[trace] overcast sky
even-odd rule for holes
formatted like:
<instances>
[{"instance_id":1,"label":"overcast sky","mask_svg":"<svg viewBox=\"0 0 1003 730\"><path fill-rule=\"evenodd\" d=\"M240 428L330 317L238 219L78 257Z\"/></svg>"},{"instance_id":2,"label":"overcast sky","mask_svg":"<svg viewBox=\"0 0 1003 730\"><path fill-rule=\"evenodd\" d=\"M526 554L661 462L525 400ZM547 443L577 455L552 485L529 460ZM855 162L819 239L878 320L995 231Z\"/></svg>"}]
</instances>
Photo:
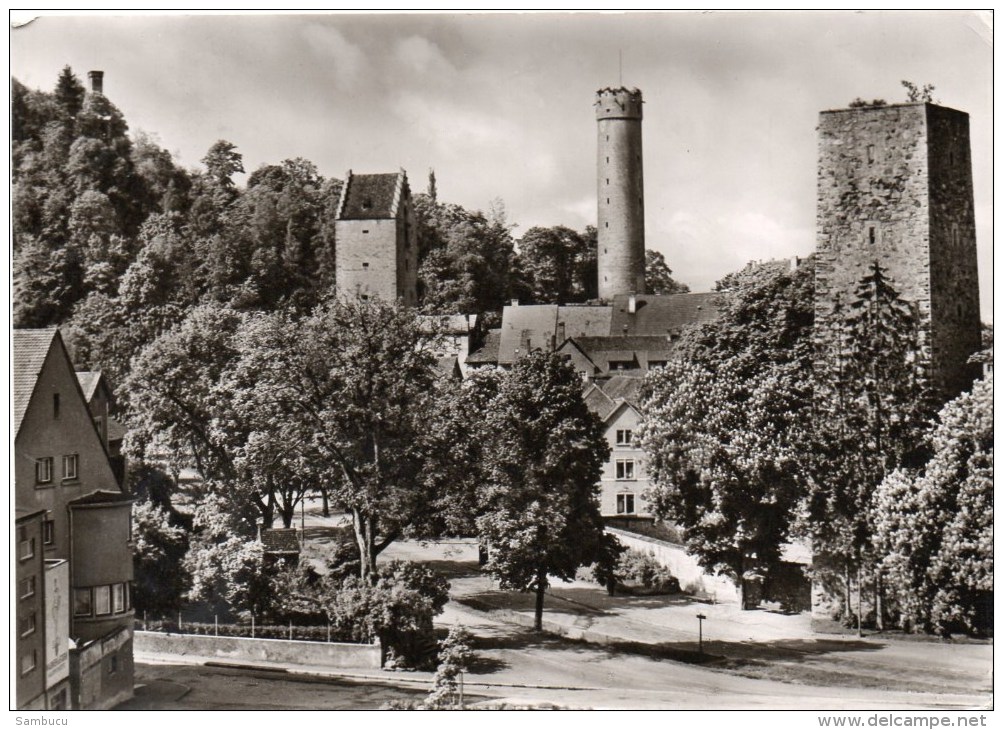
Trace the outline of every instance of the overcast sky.
<instances>
[{"instance_id":1,"label":"overcast sky","mask_svg":"<svg viewBox=\"0 0 1003 730\"><path fill-rule=\"evenodd\" d=\"M621 84L618 56L622 50L622 84L641 88L645 101L643 131L647 245L662 252L678 278L699 292L750 260L809 254L814 248L817 147L815 128L820 110L845 107L854 97L906 101L900 80L934 84L936 101L970 113L983 320L992 320L992 34L984 13L773 12L637 14L223 16L41 18L11 33L12 74L28 86L51 90L61 67L69 64L85 83L88 69L105 70L105 94L123 111L132 129L153 133L181 164L194 167L216 139L228 139L243 153L246 170L298 156L313 161L324 176L407 169L414 190L425 190L428 169L435 169L440 199L483 211L501 198L518 237L530 227L562 224L578 229L596 222L596 124L592 105L597 88Z\"/></svg>"}]
</instances>

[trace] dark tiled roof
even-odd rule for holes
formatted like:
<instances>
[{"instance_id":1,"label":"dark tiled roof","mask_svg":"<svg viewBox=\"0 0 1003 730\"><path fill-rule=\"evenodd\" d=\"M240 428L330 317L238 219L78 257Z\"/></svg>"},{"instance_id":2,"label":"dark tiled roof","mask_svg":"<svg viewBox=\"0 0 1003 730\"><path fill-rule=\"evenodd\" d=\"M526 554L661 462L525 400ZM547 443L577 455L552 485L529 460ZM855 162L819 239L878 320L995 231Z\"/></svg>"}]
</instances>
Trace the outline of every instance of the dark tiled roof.
<instances>
[{"instance_id":1,"label":"dark tiled roof","mask_svg":"<svg viewBox=\"0 0 1003 730\"><path fill-rule=\"evenodd\" d=\"M633 335L623 336L612 335L603 337L585 336L573 338L583 353L617 351L667 351L671 349L667 335Z\"/></svg>"},{"instance_id":2,"label":"dark tiled roof","mask_svg":"<svg viewBox=\"0 0 1003 730\"><path fill-rule=\"evenodd\" d=\"M610 332L611 309L607 306L560 306L558 312L558 323L564 323L564 338L598 336L605 335Z\"/></svg>"},{"instance_id":3,"label":"dark tiled roof","mask_svg":"<svg viewBox=\"0 0 1003 730\"><path fill-rule=\"evenodd\" d=\"M717 319L724 295L716 292L708 293L692 293L669 295L637 295L636 300L636 312L632 314L628 311L629 295L617 295L613 301L610 334L643 335L660 335L679 334L684 327Z\"/></svg>"},{"instance_id":4,"label":"dark tiled roof","mask_svg":"<svg viewBox=\"0 0 1003 730\"><path fill-rule=\"evenodd\" d=\"M301 550L296 528L276 528L264 530L261 536L261 540L265 553L276 554L298 554Z\"/></svg>"},{"instance_id":5,"label":"dark tiled roof","mask_svg":"<svg viewBox=\"0 0 1003 730\"><path fill-rule=\"evenodd\" d=\"M71 506L83 506L97 504L108 504L126 502L132 501L132 497L126 493L103 490L97 490L72 500L68 504Z\"/></svg>"},{"instance_id":6,"label":"dark tiled roof","mask_svg":"<svg viewBox=\"0 0 1003 730\"><path fill-rule=\"evenodd\" d=\"M501 329L492 329L487 332L484 342L481 347L470 354L465 361L467 365L497 364L501 335Z\"/></svg>"},{"instance_id":7,"label":"dark tiled roof","mask_svg":"<svg viewBox=\"0 0 1003 730\"><path fill-rule=\"evenodd\" d=\"M351 174L346 181L343 193L345 197L339 217L343 220L389 219L395 217L395 195L399 182L403 183L403 172L399 173L373 174Z\"/></svg>"},{"instance_id":8,"label":"dark tiled roof","mask_svg":"<svg viewBox=\"0 0 1003 730\"><path fill-rule=\"evenodd\" d=\"M517 359L517 349L519 356L527 354L527 343L529 351L549 344L550 338L555 336L558 305L517 305L504 307L498 358L499 363L510 364Z\"/></svg>"},{"instance_id":9,"label":"dark tiled roof","mask_svg":"<svg viewBox=\"0 0 1003 730\"><path fill-rule=\"evenodd\" d=\"M516 353L520 356L537 349L552 350L552 341L556 347L569 337L605 335L609 333L610 308L606 306L517 305L504 307L498 361L507 365L518 359Z\"/></svg>"},{"instance_id":10,"label":"dark tiled roof","mask_svg":"<svg viewBox=\"0 0 1003 730\"><path fill-rule=\"evenodd\" d=\"M37 380L57 330L53 327L44 329L13 329L12 334L12 374L14 417L14 432L16 436L26 411Z\"/></svg>"},{"instance_id":11,"label":"dark tiled roof","mask_svg":"<svg viewBox=\"0 0 1003 730\"><path fill-rule=\"evenodd\" d=\"M89 403L93 397L101 378L101 372L97 371L77 371L76 376L83 392L85 398Z\"/></svg>"},{"instance_id":12,"label":"dark tiled roof","mask_svg":"<svg viewBox=\"0 0 1003 730\"><path fill-rule=\"evenodd\" d=\"M616 406L616 404L596 383L589 386L583 396L586 404L590 411L597 414L603 421Z\"/></svg>"},{"instance_id":13,"label":"dark tiled roof","mask_svg":"<svg viewBox=\"0 0 1003 730\"><path fill-rule=\"evenodd\" d=\"M599 384L605 394L613 401L624 401L636 406L638 403L638 396L644 379L640 377L622 376L613 376L604 382Z\"/></svg>"}]
</instances>

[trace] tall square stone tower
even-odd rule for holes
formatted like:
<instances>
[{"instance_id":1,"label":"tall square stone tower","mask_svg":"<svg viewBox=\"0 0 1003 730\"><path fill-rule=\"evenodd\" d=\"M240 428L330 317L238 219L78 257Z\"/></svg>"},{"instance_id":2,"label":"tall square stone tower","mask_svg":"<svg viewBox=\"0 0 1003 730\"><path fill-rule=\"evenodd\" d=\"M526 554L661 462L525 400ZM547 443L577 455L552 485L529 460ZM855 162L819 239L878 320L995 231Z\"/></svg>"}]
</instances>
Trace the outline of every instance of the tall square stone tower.
<instances>
[{"instance_id":1,"label":"tall square stone tower","mask_svg":"<svg viewBox=\"0 0 1003 730\"><path fill-rule=\"evenodd\" d=\"M336 259L336 286L339 294L383 299L387 301L401 300L407 307L417 304L417 230L413 205L406 174L402 169L399 173L355 175L351 170L347 173L335 223Z\"/></svg>"},{"instance_id":2,"label":"tall square stone tower","mask_svg":"<svg viewBox=\"0 0 1003 730\"><path fill-rule=\"evenodd\" d=\"M980 349L980 318L969 122L968 114L929 103L905 104L826 111L820 113L819 142L815 316L816 338L832 336L834 306L839 300L845 304L875 261L879 263L903 299L912 303L919 313L921 355L942 398L946 400L967 389L978 374L977 366L967 364L968 357Z\"/></svg>"}]
</instances>

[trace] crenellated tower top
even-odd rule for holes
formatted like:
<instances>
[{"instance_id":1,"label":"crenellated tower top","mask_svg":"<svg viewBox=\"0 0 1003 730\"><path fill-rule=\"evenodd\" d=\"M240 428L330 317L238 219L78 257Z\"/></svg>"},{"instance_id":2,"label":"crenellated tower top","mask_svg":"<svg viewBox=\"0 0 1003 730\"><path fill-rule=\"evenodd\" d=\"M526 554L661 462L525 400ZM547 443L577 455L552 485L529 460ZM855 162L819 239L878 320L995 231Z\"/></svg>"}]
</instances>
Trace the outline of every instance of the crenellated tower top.
<instances>
[{"instance_id":1,"label":"crenellated tower top","mask_svg":"<svg viewBox=\"0 0 1003 730\"><path fill-rule=\"evenodd\" d=\"M641 120L643 116L643 101L641 92L638 88L614 87L598 89L595 105L598 120L607 119L636 119Z\"/></svg>"}]
</instances>

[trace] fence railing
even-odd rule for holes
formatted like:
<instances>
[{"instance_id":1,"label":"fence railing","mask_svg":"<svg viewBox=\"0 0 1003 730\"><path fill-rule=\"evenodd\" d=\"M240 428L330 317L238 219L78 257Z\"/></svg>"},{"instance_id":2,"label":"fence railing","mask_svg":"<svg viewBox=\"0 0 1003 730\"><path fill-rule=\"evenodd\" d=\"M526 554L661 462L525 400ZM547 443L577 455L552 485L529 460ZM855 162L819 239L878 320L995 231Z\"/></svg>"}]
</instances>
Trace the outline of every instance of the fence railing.
<instances>
[{"instance_id":1,"label":"fence railing","mask_svg":"<svg viewBox=\"0 0 1003 730\"><path fill-rule=\"evenodd\" d=\"M260 624L252 617L250 623L221 622L217 616L212 622L187 620L180 611L177 616L169 618L160 618L150 619L146 613L136 618L135 629L153 632L225 637L281 639L303 641L352 643L372 643L373 639L361 639L357 636L351 636L328 623L324 625L299 625L294 622L283 624Z\"/></svg>"}]
</instances>

